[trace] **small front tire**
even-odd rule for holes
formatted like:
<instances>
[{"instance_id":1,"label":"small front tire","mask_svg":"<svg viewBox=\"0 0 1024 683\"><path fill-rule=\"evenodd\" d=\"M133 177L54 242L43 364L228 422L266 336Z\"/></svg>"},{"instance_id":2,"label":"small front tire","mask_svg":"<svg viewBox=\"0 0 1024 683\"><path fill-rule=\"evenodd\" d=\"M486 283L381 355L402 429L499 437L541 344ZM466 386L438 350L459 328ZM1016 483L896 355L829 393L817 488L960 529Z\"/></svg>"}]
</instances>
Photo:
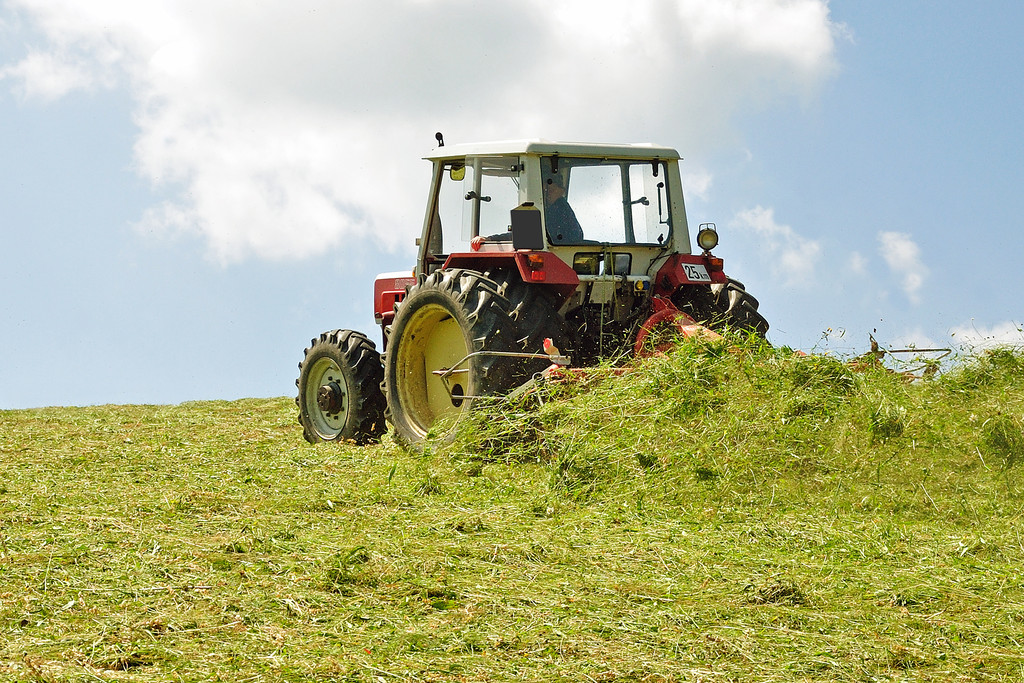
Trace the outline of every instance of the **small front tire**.
<instances>
[{"instance_id":1,"label":"small front tire","mask_svg":"<svg viewBox=\"0 0 1024 683\"><path fill-rule=\"evenodd\" d=\"M383 376L381 358L374 345L364 334L350 330L336 330L324 333L312 341L299 368L297 405L299 409L299 422L303 428L304 438L311 443L349 441L359 444L377 442L386 430L384 396L380 386Z\"/></svg>"}]
</instances>

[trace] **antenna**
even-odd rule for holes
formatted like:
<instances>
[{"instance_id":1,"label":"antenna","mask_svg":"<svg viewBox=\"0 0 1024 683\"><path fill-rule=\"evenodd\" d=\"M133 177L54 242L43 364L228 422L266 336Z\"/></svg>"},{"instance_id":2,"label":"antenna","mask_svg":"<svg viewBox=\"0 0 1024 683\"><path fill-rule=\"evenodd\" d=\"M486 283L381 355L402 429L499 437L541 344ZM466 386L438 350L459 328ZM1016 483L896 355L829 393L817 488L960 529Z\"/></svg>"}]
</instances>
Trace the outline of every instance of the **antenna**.
<instances>
[{"instance_id":1,"label":"antenna","mask_svg":"<svg viewBox=\"0 0 1024 683\"><path fill-rule=\"evenodd\" d=\"M435 134L435 139L437 140L439 148L444 146L444 140L443 135L440 131Z\"/></svg>"}]
</instances>

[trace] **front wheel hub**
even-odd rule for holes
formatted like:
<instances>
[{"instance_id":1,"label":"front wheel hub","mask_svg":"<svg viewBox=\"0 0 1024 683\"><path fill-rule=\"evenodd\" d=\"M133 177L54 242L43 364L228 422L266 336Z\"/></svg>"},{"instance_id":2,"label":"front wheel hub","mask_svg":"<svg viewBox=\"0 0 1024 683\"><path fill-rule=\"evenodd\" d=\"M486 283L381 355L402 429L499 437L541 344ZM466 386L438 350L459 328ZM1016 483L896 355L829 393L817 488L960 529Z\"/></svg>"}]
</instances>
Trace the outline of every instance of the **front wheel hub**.
<instances>
[{"instance_id":1,"label":"front wheel hub","mask_svg":"<svg viewBox=\"0 0 1024 683\"><path fill-rule=\"evenodd\" d=\"M331 382L320 387L317 393L317 404L321 411L326 414L335 414L343 411L343 392L337 382Z\"/></svg>"}]
</instances>

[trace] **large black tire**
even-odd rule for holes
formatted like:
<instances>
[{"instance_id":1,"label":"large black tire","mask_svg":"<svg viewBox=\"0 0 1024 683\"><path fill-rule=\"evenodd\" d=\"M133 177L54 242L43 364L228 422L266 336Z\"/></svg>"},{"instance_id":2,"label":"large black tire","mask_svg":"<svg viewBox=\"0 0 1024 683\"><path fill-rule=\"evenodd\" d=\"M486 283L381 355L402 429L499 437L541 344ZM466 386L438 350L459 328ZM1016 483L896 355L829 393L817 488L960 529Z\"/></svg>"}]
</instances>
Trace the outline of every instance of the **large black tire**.
<instances>
[{"instance_id":1,"label":"large black tire","mask_svg":"<svg viewBox=\"0 0 1024 683\"><path fill-rule=\"evenodd\" d=\"M509 316L516 326L513 342L514 350L522 352L539 352L543 347L544 338L549 338L564 353L572 353L567 337L566 322L558 313L558 306L555 301L553 292L545 286L524 282L518 272L502 270L484 273L488 277L496 282L499 293L509 301L511 307Z\"/></svg>"},{"instance_id":2,"label":"large black tire","mask_svg":"<svg viewBox=\"0 0 1024 683\"><path fill-rule=\"evenodd\" d=\"M713 329L727 329L753 332L763 337L767 334L769 327L767 320L758 312L758 300L748 293L742 283L730 278L726 283L709 285L681 285L672 297L673 303L682 311L690 315L699 322Z\"/></svg>"},{"instance_id":3,"label":"large black tire","mask_svg":"<svg viewBox=\"0 0 1024 683\"><path fill-rule=\"evenodd\" d=\"M727 283L711 285L712 294L715 300L715 308L718 319L731 329L739 329L753 332L763 337L767 334L769 323L758 311L758 300L748 293L742 283L730 278Z\"/></svg>"},{"instance_id":4,"label":"large black tire","mask_svg":"<svg viewBox=\"0 0 1024 683\"><path fill-rule=\"evenodd\" d=\"M378 441L387 428L384 416L386 405L381 386L383 371L380 354L376 350L374 343L361 333L349 330L335 330L324 333L312 341L299 368L297 405L305 439L311 443L346 441L364 444Z\"/></svg>"},{"instance_id":5,"label":"large black tire","mask_svg":"<svg viewBox=\"0 0 1024 683\"><path fill-rule=\"evenodd\" d=\"M507 393L550 365L549 359L517 358L483 354L464 360L474 352L505 352L542 353L543 338L550 335L557 344L562 339L560 318L542 288L496 272L496 281L477 271L461 269L437 270L413 288L398 306L389 337L385 361L384 384L387 401L387 418L394 427L394 435L399 444L417 451L436 421L445 419L440 437L451 434L457 419L477 403ZM458 369L446 379L437 373L452 368Z\"/></svg>"}]
</instances>

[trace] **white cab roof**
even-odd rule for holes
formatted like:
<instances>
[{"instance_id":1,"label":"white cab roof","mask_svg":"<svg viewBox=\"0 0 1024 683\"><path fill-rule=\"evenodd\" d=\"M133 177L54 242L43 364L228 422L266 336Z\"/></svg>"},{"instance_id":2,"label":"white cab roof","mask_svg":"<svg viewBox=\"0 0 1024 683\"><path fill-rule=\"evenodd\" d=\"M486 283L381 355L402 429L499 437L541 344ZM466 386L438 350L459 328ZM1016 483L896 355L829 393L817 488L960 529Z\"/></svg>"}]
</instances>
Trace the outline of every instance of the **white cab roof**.
<instances>
[{"instance_id":1,"label":"white cab roof","mask_svg":"<svg viewBox=\"0 0 1024 683\"><path fill-rule=\"evenodd\" d=\"M457 144L437 148L424 158L429 160L454 159L476 156L529 155L556 155L568 157L601 157L652 159L679 159L679 153L674 149L645 143L633 144L611 144L549 141L540 139Z\"/></svg>"}]
</instances>

